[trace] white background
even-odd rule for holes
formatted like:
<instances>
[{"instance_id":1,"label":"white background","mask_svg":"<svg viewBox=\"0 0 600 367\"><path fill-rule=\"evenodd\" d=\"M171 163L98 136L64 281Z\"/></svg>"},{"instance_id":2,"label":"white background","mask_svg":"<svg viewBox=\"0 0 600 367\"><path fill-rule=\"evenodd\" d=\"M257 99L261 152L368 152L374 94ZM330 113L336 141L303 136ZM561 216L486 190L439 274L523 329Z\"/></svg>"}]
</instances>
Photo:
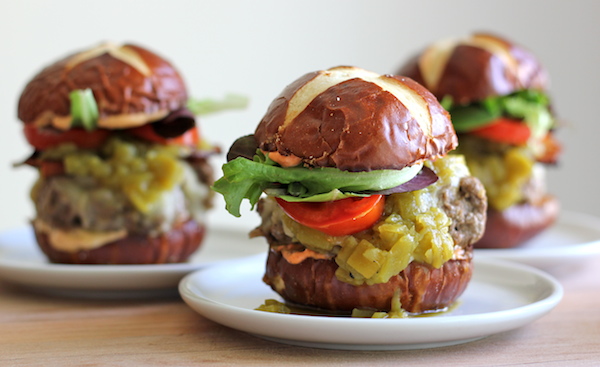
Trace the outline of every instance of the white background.
<instances>
[{"instance_id":1,"label":"white background","mask_svg":"<svg viewBox=\"0 0 600 367\"><path fill-rule=\"evenodd\" d=\"M220 98L227 92L242 93L252 99L247 110L206 117L201 120L202 129L207 139L221 145L225 151L236 137L252 132L272 99L289 83L306 72L343 64L357 66L380 73L394 72L404 60L432 41L450 36L461 36L475 30L487 30L509 37L531 49L547 67L552 81L551 90L557 113L566 121L558 136L566 146L560 164L549 173L550 188L561 200L564 209L600 215L600 198L597 179L600 124L597 111L600 106L600 2L592 0L521 0L485 1L478 0L430 1L359 0L245 1L121 0L87 1L1 0L0 5L0 157L0 230L24 225L34 213L27 194L37 174L29 167L14 169L11 165L32 153L21 133L22 124L16 118L16 106L21 91L28 80L44 66L68 53L94 45L103 40L136 42L164 55L174 63L186 78L191 94L197 98L212 97ZM256 214L246 213L239 219L226 215L220 201L212 216L213 223L251 228L257 221ZM217 168L224 161L222 157L214 161Z\"/></svg>"}]
</instances>

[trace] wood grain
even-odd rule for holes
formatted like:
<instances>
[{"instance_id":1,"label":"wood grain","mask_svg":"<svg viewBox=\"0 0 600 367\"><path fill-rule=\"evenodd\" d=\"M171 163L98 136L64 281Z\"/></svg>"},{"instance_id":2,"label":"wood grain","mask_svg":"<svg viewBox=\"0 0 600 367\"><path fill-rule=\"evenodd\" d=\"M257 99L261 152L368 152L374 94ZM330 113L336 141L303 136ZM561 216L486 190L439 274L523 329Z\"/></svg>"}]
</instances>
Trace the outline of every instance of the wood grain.
<instances>
[{"instance_id":1,"label":"wood grain","mask_svg":"<svg viewBox=\"0 0 600 367\"><path fill-rule=\"evenodd\" d=\"M0 283L0 366L177 366L200 365L225 366L237 365L260 366L291 366L303 364L326 365L374 365L507 366L598 366L600 362L600 258L596 258L566 273L559 275L559 279L565 288L565 298L555 309L540 319L522 328L458 346L421 350L384 352L323 350L290 346L271 342L218 325L200 316L188 307L177 296L150 300L104 300L64 298L36 293L5 283Z\"/></svg>"}]
</instances>

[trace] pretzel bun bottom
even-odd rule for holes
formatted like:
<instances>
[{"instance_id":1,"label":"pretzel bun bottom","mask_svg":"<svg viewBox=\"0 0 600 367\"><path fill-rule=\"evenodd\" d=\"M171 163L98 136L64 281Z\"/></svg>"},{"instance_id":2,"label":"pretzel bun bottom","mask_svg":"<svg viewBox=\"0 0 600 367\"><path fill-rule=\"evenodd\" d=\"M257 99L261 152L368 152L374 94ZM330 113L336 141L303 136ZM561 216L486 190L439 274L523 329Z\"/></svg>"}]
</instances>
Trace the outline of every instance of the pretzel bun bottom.
<instances>
[{"instance_id":1,"label":"pretzel bun bottom","mask_svg":"<svg viewBox=\"0 0 600 367\"><path fill-rule=\"evenodd\" d=\"M170 231L156 237L152 237L140 235L132 235L90 250L82 250L75 252L68 252L55 249L51 244L46 233L33 228L38 245L51 262L55 263L78 264L154 264L183 262L201 246L206 230L205 225L190 219Z\"/></svg>"},{"instance_id":2,"label":"pretzel bun bottom","mask_svg":"<svg viewBox=\"0 0 600 367\"><path fill-rule=\"evenodd\" d=\"M524 245L526 241L532 238L555 223L559 213L559 203L557 199L547 194L541 202L536 205L530 204L526 204L514 205L505 210L500 211L488 208L486 225L484 235L479 241L474 244L474 248L512 248Z\"/></svg>"},{"instance_id":3,"label":"pretzel bun bottom","mask_svg":"<svg viewBox=\"0 0 600 367\"><path fill-rule=\"evenodd\" d=\"M289 302L308 307L332 311L340 311L349 312L356 308L363 309L373 309L379 311L390 311L393 296L396 290L400 291L401 307L406 311L413 314L442 310L453 304L464 291L472 276L472 265L470 259L450 260L437 270L429 265L415 262L410 263L407 268L392 278L386 283L355 286L338 280L334 274L338 267L334 259L322 259L308 258L297 264L291 264L277 250L270 250L267 261L266 270L263 281Z\"/></svg>"}]
</instances>

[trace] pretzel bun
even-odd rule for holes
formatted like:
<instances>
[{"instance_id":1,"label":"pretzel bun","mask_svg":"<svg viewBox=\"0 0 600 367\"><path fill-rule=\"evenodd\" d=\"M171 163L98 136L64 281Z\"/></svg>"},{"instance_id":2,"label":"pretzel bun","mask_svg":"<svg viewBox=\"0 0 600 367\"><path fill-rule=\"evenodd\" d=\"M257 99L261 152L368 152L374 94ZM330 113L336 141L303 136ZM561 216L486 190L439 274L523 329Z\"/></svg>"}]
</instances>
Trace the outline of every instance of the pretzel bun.
<instances>
[{"instance_id":1,"label":"pretzel bun","mask_svg":"<svg viewBox=\"0 0 600 367\"><path fill-rule=\"evenodd\" d=\"M286 159L306 167L334 167L340 170L355 172L378 170L399 170L417 163L439 160L457 147L457 137L447 111L443 109L434 95L412 79L403 76L381 75L355 67L342 66L307 74L290 84L272 103L253 134L259 149L271 153L282 162ZM444 309L453 303L463 293L472 276L472 243L481 237L487 204L482 184L477 180L454 180L455 176L470 177L465 167L463 176L454 169L439 170L445 184L433 187L426 195L435 199L423 204L425 212L437 207L447 215L434 218L442 228L453 222L454 233L448 232L446 257L434 266L409 256L405 259L408 265L380 279L352 282L340 275L338 264L343 257L336 257L350 245L323 232L318 235L301 226L293 227L294 218L285 213L278 201L266 199L259 202L258 209L263 222L251 235L266 237L270 247L263 281L286 301L307 307L336 312L349 312L356 308L391 312L396 296L400 294L400 305L406 312L417 314ZM370 227L356 232L341 235L354 236L358 244L364 239L376 250L384 241L373 227L395 215L409 217L408 213L418 212L410 200L403 201L395 197ZM340 244L341 250L336 247L324 249L312 242ZM417 224L419 219L414 219L414 227L433 228L433 223ZM368 250L356 250L351 255L364 256ZM457 210L446 210L449 204ZM396 251L413 251L408 248Z\"/></svg>"},{"instance_id":2,"label":"pretzel bun","mask_svg":"<svg viewBox=\"0 0 600 367\"><path fill-rule=\"evenodd\" d=\"M559 203L557 199L551 195L547 195L538 203L526 203L514 205L504 210L499 211L492 208L488 208L486 225L484 234L480 240L474 244L474 248L513 248L521 245L555 223L559 213Z\"/></svg>"},{"instance_id":3,"label":"pretzel bun","mask_svg":"<svg viewBox=\"0 0 600 367\"><path fill-rule=\"evenodd\" d=\"M477 33L462 39L448 39L434 43L399 69L397 74L407 76L422 84L440 99L447 95L452 96L454 102L458 104L467 104L493 96L506 95L522 89L534 89L543 90L547 88L548 80L547 73L535 57L527 50L522 47L503 38L491 34L481 33Z\"/></svg>"},{"instance_id":4,"label":"pretzel bun","mask_svg":"<svg viewBox=\"0 0 600 367\"><path fill-rule=\"evenodd\" d=\"M306 74L292 83L271 103L266 114L258 126L254 135L260 149L269 152L276 152L283 156L295 156L307 165L321 167L336 167L341 170L352 171L366 171L382 169L401 169L419 162L443 156L457 146L457 138L448 114L429 91L411 79L401 76L381 75L354 67L342 66Z\"/></svg>"},{"instance_id":5,"label":"pretzel bun","mask_svg":"<svg viewBox=\"0 0 600 367\"><path fill-rule=\"evenodd\" d=\"M51 262L56 263L79 264L149 264L174 263L186 261L190 255L200 247L206 231L205 225L192 219L175 226L169 231L158 236L140 235L131 235L103 245L97 248L72 252L59 250L54 247L47 232L40 230L37 226L33 226L35 235L38 245Z\"/></svg>"},{"instance_id":6,"label":"pretzel bun","mask_svg":"<svg viewBox=\"0 0 600 367\"><path fill-rule=\"evenodd\" d=\"M467 105L479 102L489 97L504 96L522 90L547 90L549 82L546 71L534 55L521 46L499 36L487 33L476 33L461 39L446 39L432 44L398 70L399 74L406 75L423 84L439 99L450 96L455 105ZM519 246L554 223L558 214L558 200L545 193L545 188L540 187L540 191L525 195L523 203L513 205L502 211L489 206L485 234L474 246L478 248L509 248ZM552 148L544 142L544 149L552 149L536 158L541 162L554 162L560 149L556 145ZM474 151L472 155L499 154ZM487 140L483 139L481 145L485 146ZM553 143L553 139L546 139L547 142ZM540 201L539 196L545 197Z\"/></svg>"},{"instance_id":7,"label":"pretzel bun","mask_svg":"<svg viewBox=\"0 0 600 367\"><path fill-rule=\"evenodd\" d=\"M69 92L91 88L97 104L99 114L98 127L110 129L136 127L165 117L169 112L185 107L188 97L184 81L176 69L167 61L151 51L132 44L119 45L105 43L98 46L66 57L43 69L27 84L20 97L18 107L18 118L26 124L34 124L39 127L49 125L66 131L71 125Z\"/></svg>"},{"instance_id":8,"label":"pretzel bun","mask_svg":"<svg viewBox=\"0 0 600 367\"><path fill-rule=\"evenodd\" d=\"M268 256L266 270L263 280L288 301L306 306L333 311L351 311L356 308L390 311L393 297L396 290L400 290L400 303L405 311L416 314L428 311L439 310L449 306L464 292L472 276L471 252L463 253L459 258L450 260L437 269L423 263L411 262L408 267L385 283L356 286L338 280L335 275L337 265L334 259L323 259L309 258L297 264L291 264L277 251L271 250Z\"/></svg>"},{"instance_id":9,"label":"pretzel bun","mask_svg":"<svg viewBox=\"0 0 600 367\"><path fill-rule=\"evenodd\" d=\"M37 213L32 222L39 246L51 262L85 264L146 264L184 261L200 246L205 230L203 215L211 206L212 167L207 158L217 150L201 147L194 113L187 109L188 95L184 79L171 63L152 51L133 44L104 43L72 54L46 66L27 83L21 94L18 105L18 116L24 125L24 135L35 151L24 163L39 169L40 177L31 195ZM175 149L162 149L169 144Z\"/></svg>"}]
</instances>

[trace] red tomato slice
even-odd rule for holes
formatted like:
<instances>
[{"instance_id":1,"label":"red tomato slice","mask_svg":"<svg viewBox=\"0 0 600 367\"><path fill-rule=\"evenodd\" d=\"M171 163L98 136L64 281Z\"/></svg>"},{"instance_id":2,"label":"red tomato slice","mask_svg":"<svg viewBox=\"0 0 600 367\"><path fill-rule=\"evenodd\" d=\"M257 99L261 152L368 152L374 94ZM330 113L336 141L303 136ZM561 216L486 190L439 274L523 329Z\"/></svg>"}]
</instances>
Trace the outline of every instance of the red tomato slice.
<instances>
[{"instance_id":1,"label":"red tomato slice","mask_svg":"<svg viewBox=\"0 0 600 367\"><path fill-rule=\"evenodd\" d=\"M94 149L100 147L107 139L111 133L109 130L101 129L90 131L80 128L73 128L69 130L63 131L51 128L39 128L31 124L24 125L24 134L28 142L37 150L44 150L65 143L73 143L77 146L84 149Z\"/></svg>"},{"instance_id":2,"label":"red tomato slice","mask_svg":"<svg viewBox=\"0 0 600 367\"><path fill-rule=\"evenodd\" d=\"M479 137L503 143L515 145L522 145L526 144L531 135L531 129L524 123L522 121L504 118L498 118L488 125L482 127L471 131L470 133Z\"/></svg>"},{"instance_id":3,"label":"red tomato slice","mask_svg":"<svg viewBox=\"0 0 600 367\"><path fill-rule=\"evenodd\" d=\"M340 236L353 234L369 228L380 218L384 210L385 202L383 195L374 195L367 197L354 197L328 202L288 202L279 198L275 198L286 214L299 223L333 236Z\"/></svg>"},{"instance_id":4,"label":"red tomato slice","mask_svg":"<svg viewBox=\"0 0 600 367\"><path fill-rule=\"evenodd\" d=\"M165 145L173 144L174 145L189 146L196 147L200 141L198 128L196 126L187 131L181 135L177 137L173 138L165 138L157 134L149 123L145 125L127 130L131 134L139 138L152 142Z\"/></svg>"}]
</instances>

